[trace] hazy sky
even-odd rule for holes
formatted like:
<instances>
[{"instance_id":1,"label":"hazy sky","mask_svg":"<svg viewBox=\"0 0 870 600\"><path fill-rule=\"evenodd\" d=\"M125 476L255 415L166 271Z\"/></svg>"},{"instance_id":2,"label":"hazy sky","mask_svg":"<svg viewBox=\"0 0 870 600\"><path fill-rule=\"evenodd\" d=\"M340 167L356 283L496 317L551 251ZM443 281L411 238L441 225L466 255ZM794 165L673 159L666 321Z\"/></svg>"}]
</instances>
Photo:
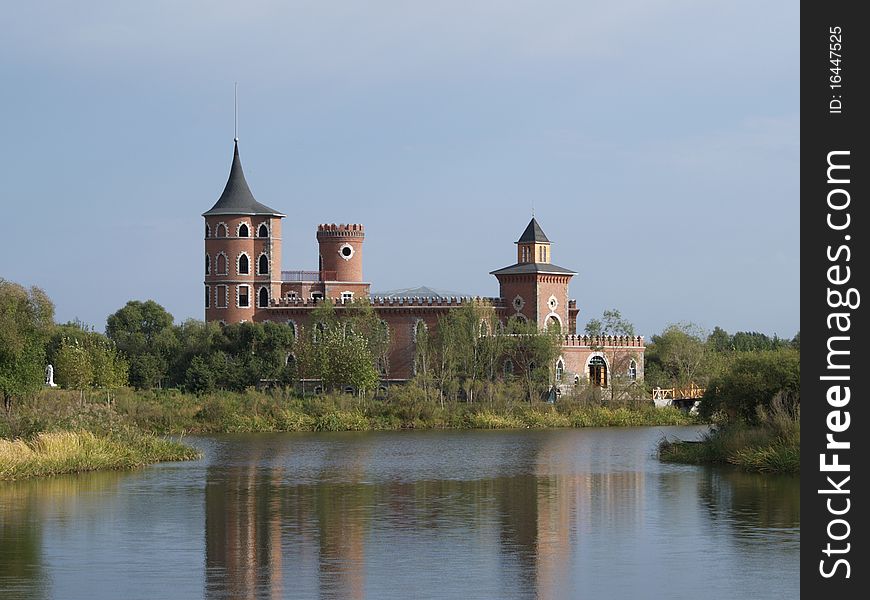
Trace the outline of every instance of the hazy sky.
<instances>
[{"instance_id":1,"label":"hazy sky","mask_svg":"<svg viewBox=\"0 0 870 600\"><path fill-rule=\"evenodd\" d=\"M515 242L534 210L552 245L553 262L579 271L570 288L583 322L615 306L648 337L676 320L791 336L799 329L799 6L797 2L587 1L195 1L112 2L14 2L0 14L0 71L4 142L0 146L0 201L5 214L0 277L44 288L56 302L58 322L78 317L102 330L106 317L132 299L156 299L179 320L202 317L203 213L213 205L225 185L232 153L234 80L239 82L241 156L249 183L258 201L285 212L283 269L316 269L315 225L322 222L362 222L366 227L364 276L376 290L422 286L497 296L497 281L488 272L515 262Z\"/></svg>"}]
</instances>

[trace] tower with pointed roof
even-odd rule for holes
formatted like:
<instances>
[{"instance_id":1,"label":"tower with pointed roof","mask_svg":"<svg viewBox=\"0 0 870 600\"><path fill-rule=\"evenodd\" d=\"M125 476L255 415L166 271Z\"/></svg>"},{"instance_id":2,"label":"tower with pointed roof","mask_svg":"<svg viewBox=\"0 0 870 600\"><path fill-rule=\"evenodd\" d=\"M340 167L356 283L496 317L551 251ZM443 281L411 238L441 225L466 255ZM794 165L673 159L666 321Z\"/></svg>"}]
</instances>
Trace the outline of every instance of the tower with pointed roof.
<instances>
[{"instance_id":1,"label":"tower with pointed roof","mask_svg":"<svg viewBox=\"0 0 870 600\"><path fill-rule=\"evenodd\" d=\"M238 140L235 140L233 157L229 176L223 192L213 207L204 213L205 255L205 320L229 323L253 320L258 311L267 309L273 299L280 297L281 289L281 220L285 215L259 202L255 199L245 178L239 155Z\"/></svg>"},{"instance_id":2,"label":"tower with pointed roof","mask_svg":"<svg viewBox=\"0 0 870 600\"><path fill-rule=\"evenodd\" d=\"M517 263L491 272L498 279L500 287L500 297L506 302L507 308L506 316L534 322L540 328L557 327L563 333L575 333L577 311L569 301L568 288L571 279L576 273L569 269L551 263L551 244L536 219L532 218L516 243L517 249Z\"/></svg>"}]
</instances>

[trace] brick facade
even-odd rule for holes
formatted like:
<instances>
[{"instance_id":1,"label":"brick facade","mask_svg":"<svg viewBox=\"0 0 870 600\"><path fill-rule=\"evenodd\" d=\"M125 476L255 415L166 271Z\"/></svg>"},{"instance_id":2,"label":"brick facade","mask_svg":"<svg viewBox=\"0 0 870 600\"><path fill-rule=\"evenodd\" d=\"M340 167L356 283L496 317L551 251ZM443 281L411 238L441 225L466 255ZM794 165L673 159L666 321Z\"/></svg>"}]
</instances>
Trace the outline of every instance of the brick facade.
<instances>
[{"instance_id":1,"label":"brick facade","mask_svg":"<svg viewBox=\"0 0 870 600\"><path fill-rule=\"evenodd\" d=\"M615 369L632 370L638 381L643 379L644 342L642 337L591 338L576 335L578 309L567 288L575 272L551 264L551 244L534 218L517 242L517 264L491 272L499 281L499 298L379 298L370 296L370 284L363 279L363 244L366 232L361 224L320 224L316 231L319 254L317 271L281 271L281 214L255 201L245 181L236 147L230 177L222 196L211 210L205 213L206 293L205 320L232 323L246 321L292 322L298 331L309 328L310 314L323 298L333 299L340 315L342 301L369 297L376 312L389 328L389 352L382 376L385 383L413 378L417 327L422 322L430 332L437 329L439 317L467 302L485 302L493 307L501 323L519 315L543 328L557 325L565 339L553 371L562 374L560 384L565 386L605 373L602 380L606 384ZM240 272L239 261L243 255L248 261L247 272ZM240 235L241 226L247 226L247 236ZM247 291L247 306L243 306L244 291ZM604 371L595 365L604 362ZM226 291L226 306L221 305Z\"/></svg>"}]
</instances>

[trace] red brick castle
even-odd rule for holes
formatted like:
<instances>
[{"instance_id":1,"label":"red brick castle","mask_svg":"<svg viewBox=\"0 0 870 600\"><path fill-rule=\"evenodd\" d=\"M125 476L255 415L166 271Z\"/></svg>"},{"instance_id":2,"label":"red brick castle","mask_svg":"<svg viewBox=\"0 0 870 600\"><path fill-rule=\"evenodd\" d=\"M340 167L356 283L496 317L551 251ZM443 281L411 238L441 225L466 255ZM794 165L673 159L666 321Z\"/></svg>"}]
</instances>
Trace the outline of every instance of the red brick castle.
<instances>
[{"instance_id":1,"label":"red brick castle","mask_svg":"<svg viewBox=\"0 0 870 600\"><path fill-rule=\"evenodd\" d=\"M370 284L363 279L363 258L364 226L357 224L320 224L315 235L319 246L319 263L317 271L281 271L282 213L256 201L245 179L236 142L228 181L218 201L205 214L205 320L224 323L273 321L291 324L297 333L309 325L309 316L319 301L332 298L340 312L342 303L358 298L368 298L388 328L390 344L387 364L380 367L384 383L403 381L413 377L416 333L420 327L437 328L439 317L467 302L485 302L493 307L502 323L514 317L536 323L541 328L557 326L564 336L561 355L553 366L556 381L561 387L589 380L593 385L608 386L616 367L630 381L643 378L644 341L642 337L589 337L576 334L578 309L568 293L569 283L575 272L551 263L551 242L533 217L517 242L517 263L491 272L499 280L498 298L445 297L437 296L399 298L370 296Z\"/></svg>"}]
</instances>

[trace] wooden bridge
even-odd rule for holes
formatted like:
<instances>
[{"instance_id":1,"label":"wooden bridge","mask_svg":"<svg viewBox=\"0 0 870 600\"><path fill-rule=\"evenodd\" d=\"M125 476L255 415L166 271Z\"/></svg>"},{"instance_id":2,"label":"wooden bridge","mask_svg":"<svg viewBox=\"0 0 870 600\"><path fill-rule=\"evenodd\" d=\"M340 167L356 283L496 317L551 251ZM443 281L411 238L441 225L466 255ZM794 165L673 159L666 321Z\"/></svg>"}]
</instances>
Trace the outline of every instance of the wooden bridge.
<instances>
[{"instance_id":1,"label":"wooden bridge","mask_svg":"<svg viewBox=\"0 0 870 600\"><path fill-rule=\"evenodd\" d=\"M657 387L652 390L652 396L655 406L659 407L672 406L686 410L692 410L696 409L698 404L703 397L706 389L698 387L694 383L690 383L688 387L678 388L665 388Z\"/></svg>"}]
</instances>

